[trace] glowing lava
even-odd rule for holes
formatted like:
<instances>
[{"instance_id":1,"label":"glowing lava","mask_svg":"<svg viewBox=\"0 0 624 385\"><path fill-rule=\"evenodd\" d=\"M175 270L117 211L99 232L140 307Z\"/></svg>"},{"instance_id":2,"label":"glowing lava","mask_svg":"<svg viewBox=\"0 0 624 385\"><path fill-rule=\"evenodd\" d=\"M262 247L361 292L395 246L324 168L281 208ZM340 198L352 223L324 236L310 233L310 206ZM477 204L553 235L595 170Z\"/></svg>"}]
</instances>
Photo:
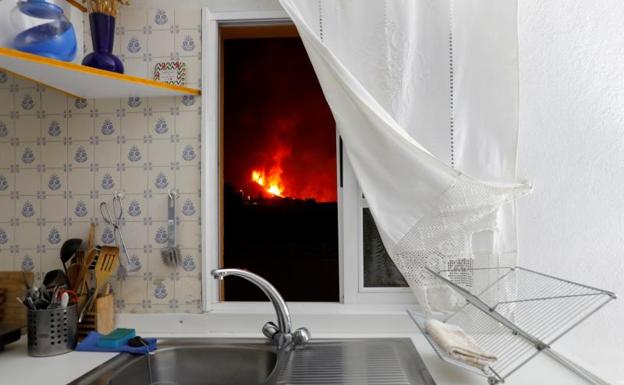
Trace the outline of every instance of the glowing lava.
<instances>
[{"instance_id":1,"label":"glowing lava","mask_svg":"<svg viewBox=\"0 0 624 385\"><path fill-rule=\"evenodd\" d=\"M264 170L252 170L252 181L263 187L266 192L273 196L283 197L283 193L285 189L281 181L281 169L272 168L270 174L266 175Z\"/></svg>"}]
</instances>

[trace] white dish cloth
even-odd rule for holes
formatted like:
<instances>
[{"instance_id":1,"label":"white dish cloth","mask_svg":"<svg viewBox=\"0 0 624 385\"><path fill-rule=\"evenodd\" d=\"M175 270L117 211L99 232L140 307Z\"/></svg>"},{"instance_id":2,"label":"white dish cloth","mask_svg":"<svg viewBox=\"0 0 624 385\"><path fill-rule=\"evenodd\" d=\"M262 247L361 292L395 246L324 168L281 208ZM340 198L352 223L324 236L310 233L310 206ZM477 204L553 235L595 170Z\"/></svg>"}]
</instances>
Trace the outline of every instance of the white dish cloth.
<instances>
[{"instance_id":1,"label":"white dish cloth","mask_svg":"<svg viewBox=\"0 0 624 385\"><path fill-rule=\"evenodd\" d=\"M425 324L425 331L436 343L442 349L453 358L476 368L483 369L497 360L496 356L483 350L478 345L474 339L466 334L459 326L444 323L434 319L428 319Z\"/></svg>"}]
</instances>

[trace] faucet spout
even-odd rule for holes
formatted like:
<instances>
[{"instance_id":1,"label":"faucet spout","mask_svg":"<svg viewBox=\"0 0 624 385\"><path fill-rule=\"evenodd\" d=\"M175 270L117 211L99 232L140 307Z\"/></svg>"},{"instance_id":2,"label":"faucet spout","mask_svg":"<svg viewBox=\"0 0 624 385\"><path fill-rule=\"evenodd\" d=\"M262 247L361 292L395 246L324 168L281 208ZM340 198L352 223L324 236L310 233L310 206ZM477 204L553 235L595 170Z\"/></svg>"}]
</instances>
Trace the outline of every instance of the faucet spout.
<instances>
[{"instance_id":1,"label":"faucet spout","mask_svg":"<svg viewBox=\"0 0 624 385\"><path fill-rule=\"evenodd\" d=\"M290 345L294 347L298 345L303 345L309 341L310 337L310 332L305 328L296 329L293 333L289 310L286 303L275 287L266 280L258 275L245 270L229 268L231 269L216 269L211 271L212 276L216 279L222 279L230 275L239 277L250 281L262 290L272 303L276 312L278 325L275 325L270 322L264 325L262 329L263 334L273 341L277 346L279 350Z\"/></svg>"}]
</instances>

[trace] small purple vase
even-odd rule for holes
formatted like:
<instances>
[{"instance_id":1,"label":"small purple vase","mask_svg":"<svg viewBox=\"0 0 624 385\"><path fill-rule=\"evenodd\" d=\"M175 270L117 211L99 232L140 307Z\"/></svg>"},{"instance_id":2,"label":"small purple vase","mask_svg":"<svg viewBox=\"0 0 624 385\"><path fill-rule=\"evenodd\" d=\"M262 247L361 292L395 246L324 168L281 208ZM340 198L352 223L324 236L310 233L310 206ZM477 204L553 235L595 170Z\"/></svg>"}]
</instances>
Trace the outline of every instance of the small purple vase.
<instances>
[{"instance_id":1,"label":"small purple vase","mask_svg":"<svg viewBox=\"0 0 624 385\"><path fill-rule=\"evenodd\" d=\"M83 65L108 71L120 73L124 73L124 66L119 58L112 54L115 31L115 17L102 13L94 12L89 15L92 42L94 51L86 56L82 62Z\"/></svg>"}]
</instances>

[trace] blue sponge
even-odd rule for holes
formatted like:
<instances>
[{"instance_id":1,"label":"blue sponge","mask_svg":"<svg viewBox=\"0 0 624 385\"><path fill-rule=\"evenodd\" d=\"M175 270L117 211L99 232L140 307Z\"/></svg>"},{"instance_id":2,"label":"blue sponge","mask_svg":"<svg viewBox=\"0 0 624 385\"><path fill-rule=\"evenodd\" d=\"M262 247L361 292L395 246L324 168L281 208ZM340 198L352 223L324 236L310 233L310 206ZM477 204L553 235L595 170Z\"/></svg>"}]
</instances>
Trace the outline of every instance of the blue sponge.
<instances>
[{"instance_id":1,"label":"blue sponge","mask_svg":"<svg viewBox=\"0 0 624 385\"><path fill-rule=\"evenodd\" d=\"M111 348L118 349L122 346L127 344L128 341L136 336L136 332L135 329L117 328L110 333L106 335L101 336L97 342L97 346L107 348Z\"/></svg>"}]
</instances>

